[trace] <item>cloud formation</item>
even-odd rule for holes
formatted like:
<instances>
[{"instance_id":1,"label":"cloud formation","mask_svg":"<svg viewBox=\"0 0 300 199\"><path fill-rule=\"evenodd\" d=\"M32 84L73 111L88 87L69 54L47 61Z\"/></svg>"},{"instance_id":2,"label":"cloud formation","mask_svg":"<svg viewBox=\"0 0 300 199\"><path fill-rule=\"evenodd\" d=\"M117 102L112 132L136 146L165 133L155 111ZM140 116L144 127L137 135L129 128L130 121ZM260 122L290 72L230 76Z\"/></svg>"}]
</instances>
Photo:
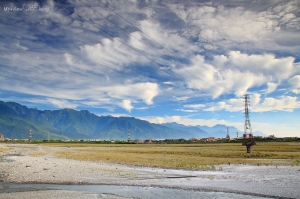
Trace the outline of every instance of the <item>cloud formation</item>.
<instances>
[{"instance_id":1,"label":"cloud formation","mask_svg":"<svg viewBox=\"0 0 300 199\"><path fill-rule=\"evenodd\" d=\"M1 19L0 48L0 98L20 102L27 102L48 108L66 108L89 109L98 113L105 111L117 115L129 114L136 117L149 115L149 118L157 118L158 122L167 121L190 122L187 117L198 117L193 119L204 122L201 117L206 117L210 124L223 121L217 117L229 118L228 114L243 110L242 94L250 93L252 102L255 106L251 109L254 113L279 111L296 115L299 108L300 79L299 74L300 31L299 3L295 1L254 1L250 3L242 1L196 1L192 0L182 1L108 1L104 4L100 1L70 1L61 4L50 0L43 2L31 1L41 7L49 8L48 12L14 12L6 11L0 12ZM17 1L4 2L3 6L20 7L24 4Z\"/></svg>"},{"instance_id":2,"label":"cloud formation","mask_svg":"<svg viewBox=\"0 0 300 199\"><path fill-rule=\"evenodd\" d=\"M294 94L299 94L300 92L300 75L297 75L295 76L290 79L289 80L290 85L291 83L292 88L292 92L296 93Z\"/></svg>"},{"instance_id":3,"label":"cloud formation","mask_svg":"<svg viewBox=\"0 0 300 199\"><path fill-rule=\"evenodd\" d=\"M122 100L122 102L121 107L122 107L128 111L130 112L133 107L131 104L131 101L129 100Z\"/></svg>"},{"instance_id":4,"label":"cloud formation","mask_svg":"<svg viewBox=\"0 0 300 199\"><path fill-rule=\"evenodd\" d=\"M261 94L254 94L250 96L251 108L251 112L259 112L280 111L291 112L295 109L299 109L300 107L300 102L297 97L286 96L282 96L277 98L268 97L262 98ZM243 112L244 110L245 105L242 99L243 98L232 98L221 102L204 104L192 104L186 105L183 107L192 108L199 111L200 109L204 111L214 112L224 110L230 112Z\"/></svg>"},{"instance_id":5,"label":"cloud formation","mask_svg":"<svg viewBox=\"0 0 300 199\"><path fill-rule=\"evenodd\" d=\"M215 55L213 60L210 62L205 60L204 56L197 55L193 57L191 66L183 67L178 69L174 69L175 72L183 76L190 88L196 88L200 90L203 90L213 96L213 98L219 97L220 95L232 92L237 96L241 96L247 93L250 88L264 86L267 88L266 93L270 93L276 90L277 86L289 78L296 72L294 64L294 58L292 57L277 58L272 54L257 55L257 54L248 55L239 51L231 51L226 55Z\"/></svg>"}]
</instances>

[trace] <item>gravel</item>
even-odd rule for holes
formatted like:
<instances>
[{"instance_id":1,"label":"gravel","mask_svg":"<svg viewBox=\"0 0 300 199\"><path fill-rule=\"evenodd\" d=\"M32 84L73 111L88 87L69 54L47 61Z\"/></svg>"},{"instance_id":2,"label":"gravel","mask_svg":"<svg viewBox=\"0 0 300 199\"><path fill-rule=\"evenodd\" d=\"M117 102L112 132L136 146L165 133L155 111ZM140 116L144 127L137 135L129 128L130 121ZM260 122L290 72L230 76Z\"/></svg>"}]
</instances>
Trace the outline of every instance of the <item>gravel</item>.
<instances>
[{"instance_id":1,"label":"gravel","mask_svg":"<svg viewBox=\"0 0 300 199\"><path fill-rule=\"evenodd\" d=\"M50 147L35 145L18 145L0 144L0 147L7 147L12 149L5 153L0 160L0 181L4 182L19 183L67 184L91 184L114 185L142 186L147 187L162 187L191 190L208 191L221 191L225 192L284 198L300 198L300 170L299 166L260 166L238 165L221 165L223 170L217 171L197 171L179 170L131 166L101 162L81 161L55 158L54 154L62 147ZM103 196L90 193L62 190L54 192L59 195L55 198L123 198L113 195L107 195ZM54 196L53 190L40 190L33 194L44 194ZM8 194L6 198L18 198L18 192L12 193L1 193L0 197ZM48 155L38 156L33 155L39 153ZM21 194L32 194L28 191ZM30 198L39 198L34 196Z\"/></svg>"}]
</instances>

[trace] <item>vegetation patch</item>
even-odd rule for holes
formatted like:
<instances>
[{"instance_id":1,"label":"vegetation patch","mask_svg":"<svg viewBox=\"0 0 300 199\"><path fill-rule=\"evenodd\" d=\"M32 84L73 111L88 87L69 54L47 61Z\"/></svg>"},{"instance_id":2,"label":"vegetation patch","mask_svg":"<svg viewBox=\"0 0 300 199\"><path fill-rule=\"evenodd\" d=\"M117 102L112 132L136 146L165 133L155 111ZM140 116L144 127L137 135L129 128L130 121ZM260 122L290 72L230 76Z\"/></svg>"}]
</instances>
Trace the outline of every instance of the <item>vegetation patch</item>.
<instances>
[{"instance_id":1,"label":"vegetation patch","mask_svg":"<svg viewBox=\"0 0 300 199\"><path fill-rule=\"evenodd\" d=\"M166 145L152 144L141 144L131 145L121 144L117 145L109 144L105 145L101 144L97 145L93 144L56 144L52 146L66 146L69 148L59 150L56 157L63 158L67 158L79 160L102 161L132 165L169 168L199 170L222 170L221 165L227 164L230 165L248 164L253 165L287 165L294 166L299 165L300 159L300 145L287 143L259 143L253 147L254 153L246 153L245 147L235 143L225 143L223 144L170 144Z\"/></svg>"},{"instance_id":2,"label":"vegetation patch","mask_svg":"<svg viewBox=\"0 0 300 199\"><path fill-rule=\"evenodd\" d=\"M6 152L12 149L9 148L3 147L0 147L0 156L4 154Z\"/></svg>"}]
</instances>

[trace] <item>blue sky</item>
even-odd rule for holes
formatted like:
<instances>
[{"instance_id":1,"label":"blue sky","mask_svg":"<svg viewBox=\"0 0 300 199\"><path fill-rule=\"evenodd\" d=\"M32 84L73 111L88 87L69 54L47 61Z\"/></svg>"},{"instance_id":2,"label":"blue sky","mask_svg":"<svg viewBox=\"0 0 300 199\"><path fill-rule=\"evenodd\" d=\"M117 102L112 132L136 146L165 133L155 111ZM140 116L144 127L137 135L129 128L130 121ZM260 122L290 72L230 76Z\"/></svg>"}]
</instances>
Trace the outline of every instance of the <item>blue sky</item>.
<instances>
[{"instance_id":1,"label":"blue sky","mask_svg":"<svg viewBox=\"0 0 300 199\"><path fill-rule=\"evenodd\" d=\"M243 94L250 94L250 118L253 131L258 131L279 136L300 136L300 96L300 1L261 1L257 0L207 1L188 0L184 1L134 1L122 0L114 1L94 0L58 1L2 1L0 15L0 100L17 102L32 108L52 110L67 108L86 110L98 115L130 116L156 123L175 122L187 125L208 125L225 124L243 130L244 126L243 103Z\"/></svg>"}]
</instances>

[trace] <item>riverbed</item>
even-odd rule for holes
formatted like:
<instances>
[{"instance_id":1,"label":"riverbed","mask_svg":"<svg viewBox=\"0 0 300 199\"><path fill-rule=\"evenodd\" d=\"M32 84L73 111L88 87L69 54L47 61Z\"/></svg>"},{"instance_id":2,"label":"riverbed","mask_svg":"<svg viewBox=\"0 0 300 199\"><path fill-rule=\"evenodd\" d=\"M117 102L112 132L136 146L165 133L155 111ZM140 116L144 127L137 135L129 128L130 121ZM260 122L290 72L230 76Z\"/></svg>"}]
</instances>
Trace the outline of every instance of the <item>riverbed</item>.
<instances>
[{"instance_id":1,"label":"riverbed","mask_svg":"<svg viewBox=\"0 0 300 199\"><path fill-rule=\"evenodd\" d=\"M243 198L265 197L274 198L300 198L300 170L299 166L263 166L241 165L222 165L222 170L212 171L182 170L132 166L108 163L100 161L83 161L64 159L60 159L54 156L56 150L60 150L60 148L35 145L5 145L1 144L1 147L7 147L10 149L2 155L0 163L0 181L2 181L0 198L16 198L29 194L31 198L44 198L43 196L48 195L47 198L81 198L112 198L199 198L199 194L205 198L241 198L241 193ZM35 153L31 153L34 149Z\"/></svg>"}]
</instances>

